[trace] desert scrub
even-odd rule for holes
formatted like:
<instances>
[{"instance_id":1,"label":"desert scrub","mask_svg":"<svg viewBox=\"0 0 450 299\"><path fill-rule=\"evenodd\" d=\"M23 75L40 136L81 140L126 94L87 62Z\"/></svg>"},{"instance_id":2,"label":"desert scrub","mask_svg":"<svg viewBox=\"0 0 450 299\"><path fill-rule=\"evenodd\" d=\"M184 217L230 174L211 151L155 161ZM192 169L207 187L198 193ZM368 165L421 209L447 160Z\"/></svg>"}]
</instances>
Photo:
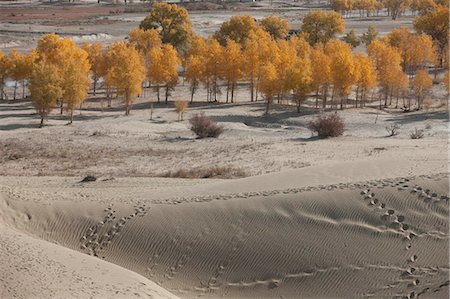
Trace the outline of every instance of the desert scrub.
<instances>
[{"instance_id":1,"label":"desert scrub","mask_svg":"<svg viewBox=\"0 0 450 299\"><path fill-rule=\"evenodd\" d=\"M413 139L422 139L424 137L424 133L422 129L415 128L410 134L410 138Z\"/></svg>"},{"instance_id":2,"label":"desert scrub","mask_svg":"<svg viewBox=\"0 0 450 299\"><path fill-rule=\"evenodd\" d=\"M340 136L343 134L345 126L343 119L336 113L326 114L320 115L313 121L309 122L308 127L312 132L317 133L318 137L322 138L335 137Z\"/></svg>"},{"instance_id":3,"label":"desert scrub","mask_svg":"<svg viewBox=\"0 0 450 299\"><path fill-rule=\"evenodd\" d=\"M385 127L386 130L388 134L388 137L392 137L398 135L400 127L398 124L392 124L390 125Z\"/></svg>"},{"instance_id":4,"label":"desert scrub","mask_svg":"<svg viewBox=\"0 0 450 299\"><path fill-rule=\"evenodd\" d=\"M197 114L193 117L190 119L191 129L197 136L199 138L205 138L209 137L216 138L220 136L223 132L223 126L219 125L215 122L206 116L202 113L203 114Z\"/></svg>"},{"instance_id":5,"label":"desert scrub","mask_svg":"<svg viewBox=\"0 0 450 299\"><path fill-rule=\"evenodd\" d=\"M224 179L241 178L247 176L245 171L239 168L235 168L228 166L213 166L209 167L201 167L190 169L180 169L175 171L171 171L167 172L162 175L163 177L178 178L219 178Z\"/></svg>"},{"instance_id":6,"label":"desert scrub","mask_svg":"<svg viewBox=\"0 0 450 299\"><path fill-rule=\"evenodd\" d=\"M177 100L174 104L175 106L175 110L178 115L178 121L183 120L184 113L185 113L188 107L188 102L186 101Z\"/></svg>"}]
</instances>

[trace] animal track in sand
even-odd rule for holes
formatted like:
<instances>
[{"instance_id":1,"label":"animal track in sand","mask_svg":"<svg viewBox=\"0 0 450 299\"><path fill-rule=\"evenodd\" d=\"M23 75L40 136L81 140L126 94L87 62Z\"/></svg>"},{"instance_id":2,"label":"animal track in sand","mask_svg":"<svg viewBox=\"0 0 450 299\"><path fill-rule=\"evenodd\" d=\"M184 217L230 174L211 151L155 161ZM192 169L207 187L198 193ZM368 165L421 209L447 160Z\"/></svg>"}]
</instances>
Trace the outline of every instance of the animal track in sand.
<instances>
[{"instance_id":1,"label":"animal track in sand","mask_svg":"<svg viewBox=\"0 0 450 299\"><path fill-rule=\"evenodd\" d=\"M130 215L117 220L116 216L116 211L110 206L104 209L105 217L97 223L89 227L87 231L80 239L81 245L81 249L88 252L88 254L104 259L106 257L98 255L109 246L114 238L118 235L129 220L136 216L143 216L147 214L148 209L143 205L141 206L135 207L134 212Z\"/></svg>"}]
</instances>

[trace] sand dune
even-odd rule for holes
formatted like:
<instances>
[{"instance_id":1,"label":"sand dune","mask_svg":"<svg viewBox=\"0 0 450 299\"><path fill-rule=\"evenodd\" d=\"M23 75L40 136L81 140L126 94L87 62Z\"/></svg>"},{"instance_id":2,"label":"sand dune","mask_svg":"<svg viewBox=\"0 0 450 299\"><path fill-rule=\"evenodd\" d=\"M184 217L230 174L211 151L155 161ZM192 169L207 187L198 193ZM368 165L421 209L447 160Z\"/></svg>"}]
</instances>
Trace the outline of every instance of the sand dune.
<instances>
[{"instance_id":1,"label":"sand dune","mask_svg":"<svg viewBox=\"0 0 450 299\"><path fill-rule=\"evenodd\" d=\"M345 169L330 165L328 174L319 169L293 173L288 172L221 183L217 182L189 187L189 196L158 202L158 193L138 201L125 198L102 203L88 201L75 203L69 200L56 200L39 202L18 198L3 188L2 215L8 225L32 235L96 257L81 256L85 259L104 260L136 272L182 298L206 297L253 298L416 298L447 298L449 279L448 236L449 189L448 174L429 174L388 178L376 167L361 168L363 164L354 162ZM181 189L172 192L173 196L180 195Z\"/></svg>"}]
</instances>

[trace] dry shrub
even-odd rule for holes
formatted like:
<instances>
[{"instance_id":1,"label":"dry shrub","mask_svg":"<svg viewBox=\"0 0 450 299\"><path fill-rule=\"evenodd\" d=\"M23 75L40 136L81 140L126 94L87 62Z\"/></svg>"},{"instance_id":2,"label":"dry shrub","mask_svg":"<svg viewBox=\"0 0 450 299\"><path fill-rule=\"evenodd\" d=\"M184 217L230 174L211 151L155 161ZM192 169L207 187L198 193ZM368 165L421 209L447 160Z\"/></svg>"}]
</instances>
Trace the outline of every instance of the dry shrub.
<instances>
[{"instance_id":1,"label":"dry shrub","mask_svg":"<svg viewBox=\"0 0 450 299\"><path fill-rule=\"evenodd\" d=\"M422 139L424 137L424 133L422 129L415 128L410 134L410 138L413 139Z\"/></svg>"},{"instance_id":2,"label":"dry shrub","mask_svg":"<svg viewBox=\"0 0 450 299\"><path fill-rule=\"evenodd\" d=\"M210 166L212 167L202 168L201 167L188 170L184 169L180 169L174 172L170 171L162 175L163 177L178 178L217 178L228 179L245 177L246 175L245 171L241 169L235 168L228 166Z\"/></svg>"},{"instance_id":3,"label":"dry shrub","mask_svg":"<svg viewBox=\"0 0 450 299\"><path fill-rule=\"evenodd\" d=\"M387 132L389 133L388 137L390 137L398 135L398 134L400 127L398 124L392 124L390 125L385 127Z\"/></svg>"},{"instance_id":4,"label":"dry shrub","mask_svg":"<svg viewBox=\"0 0 450 299\"><path fill-rule=\"evenodd\" d=\"M176 102L175 100L175 109L178 115L178 121L183 120L183 115L187 109L188 107L188 102L186 101L177 100Z\"/></svg>"},{"instance_id":5,"label":"dry shrub","mask_svg":"<svg viewBox=\"0 0 450 299\"><path fill-rule=\"evenodd\" d=\"M204 138L211 137L216 138L220 136L223 132L223 126L219 125L215 122L206 116L202 113L203 114L197 114L192 118L190 119L191 129L198 137L199 138Z\"/></svg>"},{"instance_id":6,"label":"dry shrub","mask_svg":"<svg viewBox=\"0 0 450 299\"><path fill-rule=\"evenodd\" d=\"M309 122L308 127L311 131L317 133L320 138L324 138L341 136L343 134L345 126L343 119L336 113L331 113L333 114L320 115L313 121Z\"/></svg>"}]
</instances>

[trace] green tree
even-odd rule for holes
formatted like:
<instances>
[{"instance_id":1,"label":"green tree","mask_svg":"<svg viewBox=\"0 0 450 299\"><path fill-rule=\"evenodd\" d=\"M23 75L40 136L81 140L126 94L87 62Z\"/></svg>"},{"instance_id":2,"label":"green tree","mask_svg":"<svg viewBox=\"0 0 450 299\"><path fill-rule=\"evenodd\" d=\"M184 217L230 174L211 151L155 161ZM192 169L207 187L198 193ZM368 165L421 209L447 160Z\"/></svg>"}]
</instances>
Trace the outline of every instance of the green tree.
<instances>
[{"instance_id":1,"label":"green tree","mask_svg":"<svg viewBox=\"0 0 450 299\"><path fill-rule=\"evenodd\" d=\"M145 30L154 29L158 29L163 43L169 43L173 46L180 52L185 52L188 48L193 33L191 28L192 24L186 9L174 4L160 3L154 3L151 11L140 24L140 28Z\"/></svg>"}]
</instances>

